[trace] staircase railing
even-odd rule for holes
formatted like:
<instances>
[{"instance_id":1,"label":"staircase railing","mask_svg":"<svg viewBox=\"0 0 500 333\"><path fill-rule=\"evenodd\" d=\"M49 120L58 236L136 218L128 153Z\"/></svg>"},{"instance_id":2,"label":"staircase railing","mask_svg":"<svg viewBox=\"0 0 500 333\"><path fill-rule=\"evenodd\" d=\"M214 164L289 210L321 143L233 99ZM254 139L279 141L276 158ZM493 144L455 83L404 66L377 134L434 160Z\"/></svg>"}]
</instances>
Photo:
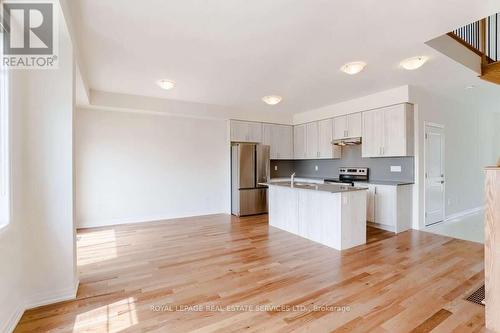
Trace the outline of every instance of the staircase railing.
<instances>
[{"instance_id":1,"label":"staircase railing","mask_svg":"<svg viewBox=\"0 0 500 333\"><path fill-rule=\"evenodd\" d=\"M498 14L494 14L484 19L467 25L452 31L449 35L457 40L476 53L483 57L483 62L488 63L500 61L500 21L499 23L500 15Z\"/></svg>"}]
</instances>

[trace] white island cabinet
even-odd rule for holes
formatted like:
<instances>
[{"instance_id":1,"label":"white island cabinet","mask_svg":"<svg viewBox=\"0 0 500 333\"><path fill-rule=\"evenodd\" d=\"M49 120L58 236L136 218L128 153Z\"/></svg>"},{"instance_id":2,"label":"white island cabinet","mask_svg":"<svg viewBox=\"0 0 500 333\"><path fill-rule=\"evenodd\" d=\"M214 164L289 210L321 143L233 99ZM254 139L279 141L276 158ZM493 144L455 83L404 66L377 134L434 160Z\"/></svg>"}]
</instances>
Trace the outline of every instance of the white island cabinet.
<instances>
[{"instance_id":1,"label":"white island cabinet","mask_svg":"<svg viewBox=\"0 0 500 333\"><path fill-rule=\"evenodd\" d=\"M269 225L295 234L338 250L343 250L366 243L366 197L366 189L362 189L346 186L330 184L296 184L292 187L289 182L278 182L274 183L268 183Z\"/></svg>"}]
</instances>

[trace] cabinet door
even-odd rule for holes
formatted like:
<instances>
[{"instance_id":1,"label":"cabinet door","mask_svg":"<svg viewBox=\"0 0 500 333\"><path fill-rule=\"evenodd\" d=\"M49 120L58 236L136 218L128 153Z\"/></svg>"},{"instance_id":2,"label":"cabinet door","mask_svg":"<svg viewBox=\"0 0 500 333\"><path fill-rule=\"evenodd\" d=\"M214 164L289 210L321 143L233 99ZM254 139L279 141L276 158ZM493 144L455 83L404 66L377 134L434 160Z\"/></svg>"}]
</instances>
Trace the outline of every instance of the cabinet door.
<instances>
[{"instance_id":1,"label":"cabinet door","mask_svg":"<svg viewBox=\"0 0 500 333\"><path fill-rule=\"evenodd\" d=\"M384 114L383 110L373 110L371 111L367 111L362 113L362 135L363 139L362 144L362 157L380 157L382 153L382 148L384 140Z\"/></svg>"},{"instance_id":2,"label":"cabinet door","mask_svg":"<svg viewBox=\"0 0 500 333\"><path fill-rule=\"evenodd\" d=\"M241 121L233 121L233 119L230 123L231 139L231 141L236 142L247 142L249 139L249 130L248 123Z\"/></svg>"},{"instance_id":3,"label":"cabinet door","mask_svg":"<svg viewBox=\"0 0 500 333\"><path fill-rule=\"evenodd\" d=\"M297 159L305 159L306 157L306 125L296 125L298 126L294 126L294 139L293 137L294 143L293 147L294 151L294 158Z\"/></svg>"},{"instance_id":4,"label":"cabinet door","mask_svg":"<svg viewBox=\"0 0 500 333\"><path fill-rule=\"evenodd\" d=\"M370 185L368 186L367 195L367 210L366 215L368 223L369 222L375 222L375 187L374 185Z\"/></svg>"},{"instance_id":5,"label":"cabinet door","mask_svg":"<svg viewBox=\"0 0 500 333\"><path fill-rule=\"evenodd\" d=\"M347 116L343 116L339 117L333 118L333 138L336 140L342 139L346 137L347 135Z\"/></svg>"},{"instance_id":6,"label":"cabinet door","mask_svg":"<svg viewBox=\"0 0 500 333\"><path fill-rule=\"evenodd\" d=\"M387 225L391 226L395 226L395 213L394 215L396 204L396 186L392 186L376 185L375 188L374 204L375 206L375 223Z\"/></svg>"},{"instance_id":7,"label":"cabinet door","mask_svg":"<svg viewBox=\"0 0 500 333\"><path fill-rule=\"evenodd\" d=\"M384 139L382 151L383 156L389 157L390 156L407 156L406 147L407 147L406 126L406 112L405 105L397 105L390 107L384 109Z\"/></svg>"},{"instance_id":8,"label":"cabinet door","mask_svg":"<svg viewBox=\"0 0 500 333\"><path fill-rule=\"evenodd\" d=\"M250 142L254 142L258 143L262 142L262 123L249 122L248 125L248 141Z\"/></svg>"},{"instance_id":9,"label":"cabinet door","mask_svg":"<svg viewBox=\"0 0 500 333\"><path fill-rule=\"evenodd\" d=\"M318 123L316 122L312 122L314 123L310 123L306 124L306 158L311 159L315 159L319 157L318 144Z\"/></svg>"},{"instance_id":10,"label":"cabinet door","mask_svg":"<svg viewBox=\"0 0 500 333\"><path fill-rule=\"evenodd\" d=\"M293 159L293 130L292 126L281 125L278 134L278 154L277 159Z\"/></svg>"},{"instance_id":11,"label":"cabinet door","mask_svg":"<svg viewBox=\"0 0 500 333\"><path fill-rule=\"evenodd\" d=\"M332 119L323 120L318 122L318 148L319 156L317 157L324 159L329 158L333 158L333 148L332 144L333 136L333 123Z\"/></svg>"},{"instance_id":12,"label":"cabinet door","mask_svg":"<svg viewBox=\"0 0 500 333\"><path fill-rule=\"evenodd\" d=\"M375 222L375 185L371 185L364 183L356 183L355 181L354 186L362 188L367 188L366 193L367 197L366 218L368 222Z\"/></svg>"},{"instance_id":13,"label":"cabinet door","mask_svg":"<svg viewBox=\"0 0 500 333\"><path fill-rule=\"evenodd\" d=\"M352 138L353 137L360 137L362 136L362 132L361 127L362 129L361 113L353 113L355 114L351 114L347 115L347 136Z\"/></svg>"},{"instance_id":14,"label":"cabinet door","mask_svg":"<svg viewBox=\"0 0 500 333\"><path fill-rule=\"evenodd\" d=\"M278 148L276 145L274 138L276 130L276 126L272 124L263 124L262 143L262 144L271 146L270 147L270 158L273 159L277 159L278 153Z\"/></svg>"}]
</instances>

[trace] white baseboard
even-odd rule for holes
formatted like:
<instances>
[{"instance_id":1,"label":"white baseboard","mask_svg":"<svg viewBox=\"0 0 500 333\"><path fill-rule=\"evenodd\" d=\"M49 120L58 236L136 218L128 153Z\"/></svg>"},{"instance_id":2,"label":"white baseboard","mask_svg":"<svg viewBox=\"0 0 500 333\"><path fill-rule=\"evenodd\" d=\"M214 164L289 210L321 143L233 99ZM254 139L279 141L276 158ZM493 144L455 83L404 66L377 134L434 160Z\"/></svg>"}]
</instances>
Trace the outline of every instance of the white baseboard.
<instances>
[{"instance_id":1,"label":"white baseboard","mask_svg":"<svg viewBox=\"0 0 500 333\"><path fill-rule=\"evenodd\" d=\"M224 211L218 211L216 212L207 212L198 214L178 215L163 215L147 216L139 218L136 217L132 218L114 219L106 220L102 220L91 223L87 223L83 221L77 221L77 229L84 228L92 228L110 226L116 225L131 224L141 223L148 222L153 222L167 220L186 218L192 217L213 215L220 214L231 214Z\"/></svg>"},{"instance_id":2,"label":"white baseboard","mask_svg":"<svg viewBox=\"0 0 500 333\"><path fill-rule=\"evenodd\" d=\"M381 224L378 223L368 222L367 223L368 226L384 230L386 231L395 232L395 227Z\"/></svg>"},{"instance_id":3,"label":"white baseboard","mask_svg":"<svg viewBox=\"0 0 500 333\"><path fill-rule=\"evenodd\" d=\"M449 221L450 220L459 218L472 214L480 212L483 210L484 210L484 206L479 206L481 207L477 207L470 209L469 209L456 213L446 216L443 222Z\"/></svg>"},{"instance_id":4,"label":"white baseboard","mask_svg":"<svg viewBox=\"0 0 500 333\"><path fill-rule=\"evenodd\" d=\"M75 299L77 294L79 284L79 280L75 280L75 285L70 288L63 289L59 290L40 293L28 298L26 302L25 309L30 309L42 306L60 302Z\"/></svg>"},{"instance_id":5,"label":"white baseboard","mask_svg":"<svg viewBox=\"0 0 500 333\"><path fill-rule=\"evenodd\" d=\"M3 322L0 327L0 332L11 333L13 332L20 320L24 312L24 308L23 308L22 304L18 304L18 305L10 315L6 318L1 318Z\"/></svg>"},{"instance_id":6,"label":"white baseboard","mask_svg":"<svg viewBox=\"0 0 500 333\"><path fill-rule=\"evenodd\" d=\"M79 284L79 280L76 280L74 286L65 290L61 290L54 292L44 292L29 298L25 304L19 303L11 315L5 320L3 325L0 325L0 332L11 333L13 332L20 320L22 316L27 309L30 309L45 305L51 304L63 301L71 300L75 299L78 290Z\"/></svg>"}]
</instances>

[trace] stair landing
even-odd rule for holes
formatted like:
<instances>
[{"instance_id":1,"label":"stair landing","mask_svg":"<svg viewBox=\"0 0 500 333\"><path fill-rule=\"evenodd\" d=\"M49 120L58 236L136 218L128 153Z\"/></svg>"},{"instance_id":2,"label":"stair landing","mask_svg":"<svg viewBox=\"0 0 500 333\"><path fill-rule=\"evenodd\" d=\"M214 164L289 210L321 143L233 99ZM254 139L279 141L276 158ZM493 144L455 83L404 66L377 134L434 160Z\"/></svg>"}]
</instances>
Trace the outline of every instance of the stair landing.
<instances>
[{"instance_id":1,"label":"stair landing","mask_svg":"<svg viewBox=\"0 0 500 333\"><path fill-rule=\"evenodd\" d=\"M480 78L487 81L497 84L500 84L500 61L496 62L490 64L482 65L482 74Z\"/></svg>"}]
</instances>

